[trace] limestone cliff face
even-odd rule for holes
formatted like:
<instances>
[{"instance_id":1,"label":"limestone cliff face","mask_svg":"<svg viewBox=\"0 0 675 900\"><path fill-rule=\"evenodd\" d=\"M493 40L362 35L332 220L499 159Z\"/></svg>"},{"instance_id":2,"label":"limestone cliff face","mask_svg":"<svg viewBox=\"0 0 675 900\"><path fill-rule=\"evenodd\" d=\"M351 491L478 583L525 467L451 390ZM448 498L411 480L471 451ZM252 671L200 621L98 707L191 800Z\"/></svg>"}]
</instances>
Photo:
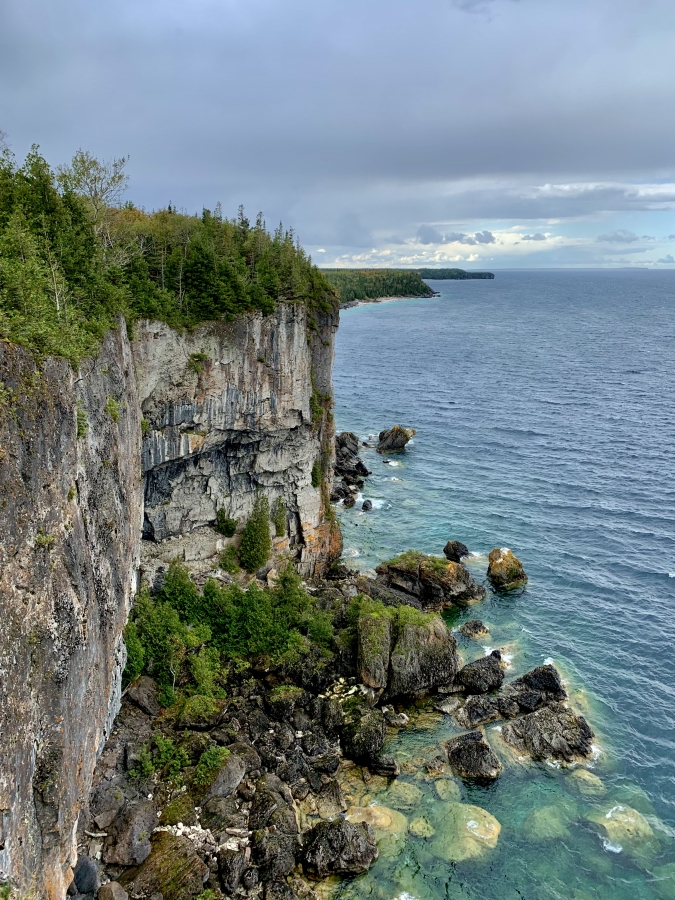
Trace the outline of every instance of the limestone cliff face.
<instances>
[{"instance_id":1,"label":"limestone cliff face","mask_svg":"<svg viewBox=\"0 0 675 900\"><path fill-rule=\"evenodd\" d=\"M140 476L140 420L131 352L123 325L108 335L96 360L85 361L79 379L64 360L47 360L40 368L24 350L0 342L0 722L0 873L28 893L63 900L76 857L75 834L79 811L88 794L95 762L119 707L125 652L121 635L135 586L142 518L142 480Z\"/></svg>"},{"instance_id":2,"label":"limestone cliff face","mask_svg":"<svg viewBox=\"0 0 675 900\"><path fill-rule=\"evenodd\" d=\"M149 569L178 555L189 564L214 556L223 543L211 528L219 508L243 526L251 511L256 492L266 493L271 505L280 497L287 511L287 539L276 542L276 550L290 550L304 575L314 573L339 552L339 530L325 519L330 513L325 490L332 464L332 367L337 315L312 313L302 304L280 304L273 315L252 314L230 323L207 323L190 332L179 333L161 323L141 323L136 327L133 350L144 429L142 457L146 482L144 538L161 543L144 554Z\"/></svg>"}]
</instances>

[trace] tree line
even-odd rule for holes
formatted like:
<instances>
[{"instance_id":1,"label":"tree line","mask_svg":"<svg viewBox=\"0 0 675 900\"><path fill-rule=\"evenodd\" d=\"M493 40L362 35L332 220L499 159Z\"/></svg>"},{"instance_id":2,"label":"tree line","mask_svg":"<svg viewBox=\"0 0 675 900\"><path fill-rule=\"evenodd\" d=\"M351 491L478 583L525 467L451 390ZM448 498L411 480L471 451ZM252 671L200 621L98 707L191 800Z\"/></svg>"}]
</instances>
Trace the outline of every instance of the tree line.
<instances>
[{"instance_id":1,"label":"tree line","mask_svg":"<svg viewBox=\"0 0 675 900\"><path fill-rule=\"evenodd\" d=\"M269 231L260 213L252 224L241 206L236 218L224 218L219 204L199 216L179 212L170 205L150 213L122 200L127 184L125 157L105 163L80 150L69 165L53 170L35 145L20 166L5 144L0 149L0 338L24 345L37 354L63 356L75 363L92 352L120 312L130 323L139 318L162 320L174 327L190 327L207 320L226 319L257 310L269 315L279 301L302 302L327 312L337 304L335 291L303 250L291 228Z\"/></svg>"}]
</instances>

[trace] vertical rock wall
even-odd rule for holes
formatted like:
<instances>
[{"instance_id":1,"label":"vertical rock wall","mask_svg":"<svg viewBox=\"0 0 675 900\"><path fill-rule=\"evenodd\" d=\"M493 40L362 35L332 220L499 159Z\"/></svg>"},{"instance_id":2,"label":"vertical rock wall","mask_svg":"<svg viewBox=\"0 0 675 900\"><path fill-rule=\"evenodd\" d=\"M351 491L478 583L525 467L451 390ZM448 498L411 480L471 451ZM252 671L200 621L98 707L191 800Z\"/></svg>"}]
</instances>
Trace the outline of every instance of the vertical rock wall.
<instances>
[{"instance_id":1,"label":"vertical rock wall","mask_svg":"<svg viewBox=\"0 0 675 900\"><path fill-rule=\"evenodd\" d=\"M78 379L65 360L48 359L39 367L25 350L0 342L0 811L0 874L27 893L63 900L76 857L75 836L79 811L88 794L97 753L101 750L119 707L125 652L121 636L135 587L142 516L142 486L140 452L140 420L132 359L124 325L107 335L97 360L85 361Z\"/></svg>"},{"instance_id":2,"label":"vertical rock wall","mask_svg":"<svg viewBox=\"0 0 675 900\"><path fill-rule=\"evenodd\" d=\"M265 493L272 504L279 497L286 507L288 539L277 543L276 550L290 549L304 575L319 571L328 559L339 554L339 529L326 519L331 516L325 488L332 466L332 370L337 314L317 314L302 304L280 304L273 315L252 314L231 322L208 323L182 334L161 323L140 323L136 329L133 350L143 421L143 469L146 478L144 538L166 543L144 555L149 565L179 556L190 563L216 554L219 540L211 527L220 508L242 526L250 514L257 490Z\"/></svg>"}]
</instances>

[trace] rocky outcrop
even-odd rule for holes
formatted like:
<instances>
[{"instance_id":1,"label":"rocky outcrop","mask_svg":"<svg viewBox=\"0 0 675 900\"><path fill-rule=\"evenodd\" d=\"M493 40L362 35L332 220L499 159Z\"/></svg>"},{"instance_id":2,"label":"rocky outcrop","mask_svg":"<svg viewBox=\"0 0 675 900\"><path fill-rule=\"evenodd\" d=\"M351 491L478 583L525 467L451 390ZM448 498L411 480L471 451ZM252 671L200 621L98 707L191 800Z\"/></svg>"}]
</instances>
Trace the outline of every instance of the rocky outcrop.
<instances>
[{"instance_id":1,"label":"rocky outcrop","mask_svg":"<svg viewBox=\"0 0 675 900\"><path fill-rule=\"evenodd\" d=\"M374 837L370 826L364 823L354 824L344 819L338 819L331 822L323 822L316 825L306 837L303 852L303 864L306 872L320 878L333 874L356 875L365 872L378 857L378 853Z\"/></svg>"},{"instance_id":2,"label":"rocky outcrop","mask_svg":"<svg viewBox=\"0 0 675 900\"><path fill-rule=\"evenodd\" d=\"M501 653L496 649L488 655L466 665L459 671L457 679L468 694L483 694L501 687L504 677L504 673L501 667Z\"/></svg>"},{"instance_id":3,"label":"rocky outcrop","mask_svg":"<svg viewBox=\"0 0 675 900\"><path fill-rule=\"evenodd\" d=\"M461 564L443 560L414 551L409 551L388 562L383 563L376 568L378 584L415 600L422 608L438 610L456 605L465 605L470 602L483 599L486 594L485 588L477 584L468 571Z\"/></svg>"},{"instance_id":4,"label":"rocky outcrop","mask_svg":"<svg viewBox=\"0 0 675 900\"><path fill-rule=\"evenodd\" d=\"M499 760L481 734L477 732L471 732L445 741L441 745L447 755L451 767L456 775L471 780L493 780L497 778L503 769Z\"/></svg>"},{"instance_id":5,"label":"rocky outcrop","mask_svg":"<svg viewBox=\"0 0 675 900\"><path fill-rule=\"evenodd\" d=\"M495 548L490 552L487 576L495 588L503 590L511 590L524 586L528 579L521 562L508 548Z\"/></svg>"},{"instance_id":6,"label":"rocky outcrop","mask_svg":"<svg viewBox=\"0 0 675 900\"><path fill-rule=\"evenodd\" d=\"M521 717L503 726L502 735L505 741L536 760L558 760L569 762L590 758L592 752L592 741L594 734L584 717L576 714L571 710L561 704L553 704Z\"/></svg>"},{"instance_id":7,"label":"rocky outcrop","mask_svg":"<svg viewBox=\"0 0 675 900\"><path fill-rule=\"evenodd\" d=\"M279 498L286 510L286 536L276 541L275 550L292 552L303 575L318 572L341 551L339 531L327 517L333 456L332 406L332 366L337 314L311 312L302 304L279 304L272 315L252 314L230 322L205 323L188 332L178 332L161 323L138 323L132 345L144 426L142 457L146 482L144 536L154 542L171 542L158 548L147 547L145 568L152 570L179 554L189 564L217 554L224 542L211 528L219 510L238 522L240 531L252 510L256 492L266 494L272 506Z\"/></svg>"},{"instance_id":8,"label":"rocky outcrop","mask_svg":"<svg viewBox=\"0 0 675 900\"><path fill-rule=\"evenodd\" d=\"M443 550L445 557L450 561L459 563L463 557L465 557L469 555L468 547L464 544L458 541L450 540L446 544Z\"/></svg>"},{"instance_id":9,"label":"rocky outcrop","mask_svg":"<svg viewBox=\"0 0 675 900\"><path fill-rule=\"evenodd\" d=\"M347 507L352 506L360 488L364 487L364 478L371 474L365 464L358 455L359 443L357 435L351 432L343 432L335 437L335 457L334 480L330 498L333 503L342 500ZM363 508L368 509L372 508L372 501L364 501Z\"/></svg>"},{"instance_id":10,"label":"rocky outcrop","mask_svg":"<svg viewBox=\"0 0 675 900\"><path fill-rule=\"evenodd\" d=\"M489 635L489 629L479 620L473 619L464 623L459 629L462 634L471 639L480 639Z\"/></svg>"},{"instance_id":11,"label":"rocky outcrop","mask_svg":"<svg viewBox=\"0 0 675 900\"><path fill-rule=\"evenodd\" d=\"M398 425L394 425L391 429L380 432L378 438L377 452L383 454L403 451L408 443L417 433L415 429L405 427Z\"/></svg>"},{"instance_id":12,"label":"rocky outcrop","mask_svg":"<svg viewBox=\"0 0 675 900\"><path fill-rule=\"evenodd\" d=\"M46 359L39 366L25 350L0 342L0 594L2 598L2 629L0 635L0 803L3 821L0 872L22 889L62 900L76 861L74 838L80 810L90 788L94 766L119 707L125 654L122 635L136 583L142 510L142 483L140 473L140 421L131 353L124 324L107 334L97 358L84 361L77 375L65 360Z\"/></svg>"},{"instance_id":13,"label":"rocky outcrop","mask_svg":"<svg viewBox=\"0 0 675 900\"><path fill-rule=\"evenodd\" d=\"M438 688L450 685L457 674L458 664L457 648L454 637L440 617L432 616L427 622L406 621L399 626L397 638L391 654L391 672L387 689L387 697L415 697L422 696Z\"/></svg>"}]
</instances>

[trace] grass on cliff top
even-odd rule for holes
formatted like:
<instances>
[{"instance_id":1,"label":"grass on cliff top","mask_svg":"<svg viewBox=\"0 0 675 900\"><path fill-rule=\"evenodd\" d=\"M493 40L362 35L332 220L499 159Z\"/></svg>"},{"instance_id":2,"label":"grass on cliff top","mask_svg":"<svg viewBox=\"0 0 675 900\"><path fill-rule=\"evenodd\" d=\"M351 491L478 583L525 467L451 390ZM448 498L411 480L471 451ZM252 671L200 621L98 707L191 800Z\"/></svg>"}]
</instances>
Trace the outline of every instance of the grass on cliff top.
<instances>
[{"instance_id":1,"label":"grass on cliff top","mask_svg":"<svg viewBox=\"0 0 675 900\"><path fill-rule=\"evenodd\" d=\"M250 657L265 657L271 664L291 666L302 663L315 646L319 655L332 645L333 633L332 625L325 612L317 609L303 587L300 577L291 565L280 572L277 584L271 589L261 588L254 584L244 591L238 584L222 585L210 578L201 592L180 564L174 561L170 567L162 588L154 597L146 587L138 593L131 620L124 631L128 657L124 677L126 684L145 672L157 681L161 690L160 702L166 706L174 705L181 693L195 702L224 696L229 663L241 668Z\"/></svg>"},{"instance_id":2,"label":"grass on cliff top","mask_svg":"<svg viewBox=\"0 0 675 900\"><path fill-rule=\"evenodd\" d=\"M407 570L416 573L421 565L423 564L433 572L440 575L445 574L448 567L448 560L433 556L429 556L421 552L413 550L409 550L383 563L382 566L396 566Z\"/></svg>"},{"instance_id":3,"label":"grass on cliff top","mask_svg":"<svg viewBox=\"0 0 675 900\"><path fill-rule=\"evenodd\" d=\"M175 328L194 326L205 320L229 320L257 309L269 315L280 301L302 302L313 310L330 311L338 305L336 292L303 251L292 230L268 231L261 214L252 225L241 206L236 219L223 218L219 205L198 215L189 215L170 207L149 213L121 200L128 180L124 172L125 158L104 164L79 150L69 165L54 172L35 145L20 166L0 137L0 338L19 344L39 355L63 356L76 365L82 357L92 354L120 312L130 323L141 318L164 321Z\"/></svg>"}]
</instances>

